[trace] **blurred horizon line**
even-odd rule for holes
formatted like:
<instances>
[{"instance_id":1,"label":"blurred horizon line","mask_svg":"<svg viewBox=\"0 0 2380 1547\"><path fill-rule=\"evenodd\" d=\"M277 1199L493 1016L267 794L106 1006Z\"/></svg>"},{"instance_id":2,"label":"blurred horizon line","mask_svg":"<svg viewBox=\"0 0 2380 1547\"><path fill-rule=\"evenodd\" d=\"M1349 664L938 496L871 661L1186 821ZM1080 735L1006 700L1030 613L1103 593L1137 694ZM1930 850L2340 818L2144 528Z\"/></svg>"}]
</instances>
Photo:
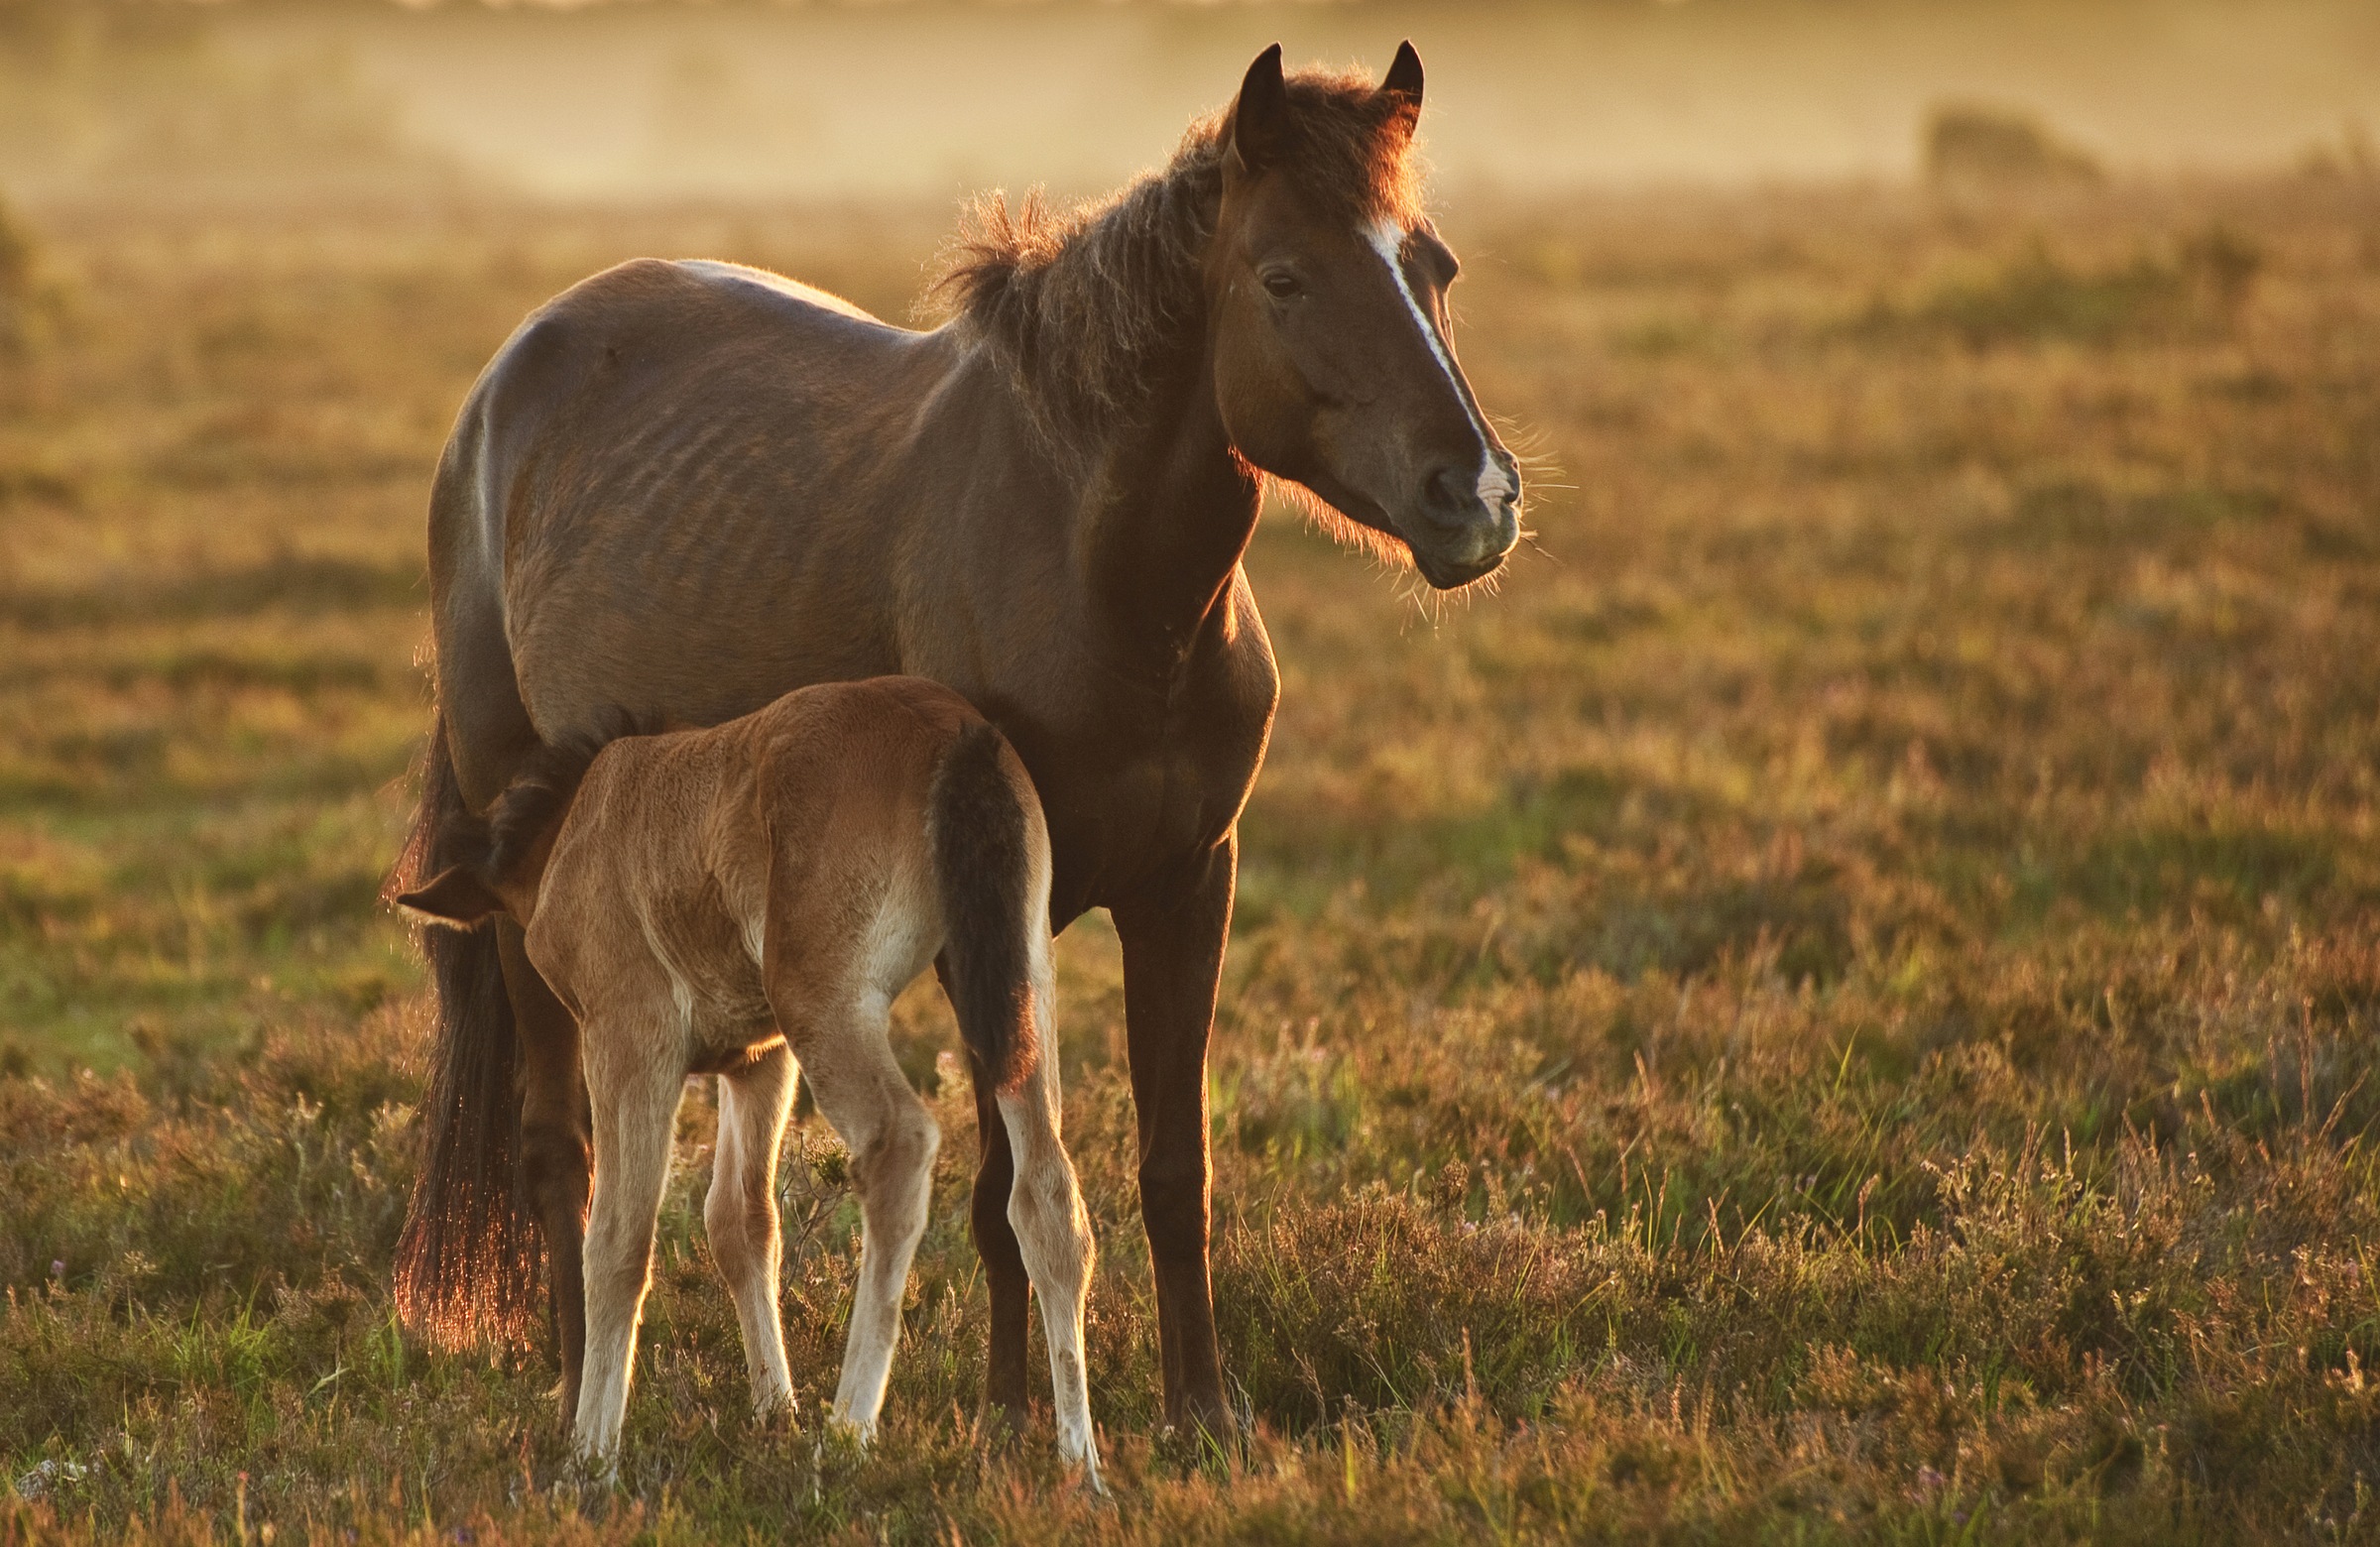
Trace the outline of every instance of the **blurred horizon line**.
<instances>
[{"instance_id":1,"label":"blurred horizon line","mask_svg":"<svg viewBox=\"0 0 2380 1547\"><path fill-rule=\"evenodd\" d=\"M1422 145L1439 188L1506 193L1907 180L1921 172L1926 125L1948 103L2039 124L2044 165L2088 166L2121 179L2265 171L2324 157L2354 163L2380 118L2380 7L2351 0L18 0L0 34L0 185L26 197L201 195L211 189L420 190L467 183L555 198L934 199L990 187L1043 186L1065 199L1110 188L1166 160L1190 121L1227 103L1254 52L1277 40L1293 61L1381 69L1400 37L1415 40L1429 72Z\"/></svg>"}]
</instances>

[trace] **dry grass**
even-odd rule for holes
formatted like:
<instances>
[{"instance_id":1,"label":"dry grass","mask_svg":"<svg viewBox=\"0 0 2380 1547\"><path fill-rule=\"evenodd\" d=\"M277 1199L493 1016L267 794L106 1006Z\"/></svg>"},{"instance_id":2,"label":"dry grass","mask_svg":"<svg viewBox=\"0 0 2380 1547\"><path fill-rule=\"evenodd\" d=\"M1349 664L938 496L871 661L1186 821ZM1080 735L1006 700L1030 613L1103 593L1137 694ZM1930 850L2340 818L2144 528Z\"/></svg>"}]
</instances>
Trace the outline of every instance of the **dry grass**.
<instances>
[{"instance_id":1,"label":"dry grass","mask_svg":"<svg viewBox=\"0 0 2380 1547\"><path fill-rule=\"evenodd\" d=\"M410 1176L418 980L399 926L374 906L422 718L419 503L446 420L473 372L527 306L604 260L649 249L764 260L902 313L939 220L804 212L363 210L287 219L48 212L25 346L0 366L0 1248L1 1539L228 1538L567 1542L796 1535L843 1539L2319 1541L2378 1538L2380 1192L2366 1139L2380 1112L2380 197L2330 182L2066 193L1996 216L1822 191L1454 210L1473 375L1559 468L1503 590L1431 620L1290 518L1268 524L1251 562L1287 678L1270 766L1247 820L1246 882L1214 1065L1219 1306L1254 1436L1227 1455L1157 1434L1152 1311L1134 1211L1114 940L1091 919L1064 951L1070 1130L1104 1242L1091 1351L1117 1502L1067 1490L1041 1434L988 1458L972 1435L983 1304L961 1211L971 1122L935 1001L903 1001L904 1056L951 1131L883 1444L865 1459L821 1443L856 1227L831 1139L804 1126L786 1302L806 1427L750 1424L733 1324L698 1238L708 1109L691 1103L618 1494L564 1485L542 1368L427 1355L392 1330L384 1271Z\"/></svg>"}]
</instances>

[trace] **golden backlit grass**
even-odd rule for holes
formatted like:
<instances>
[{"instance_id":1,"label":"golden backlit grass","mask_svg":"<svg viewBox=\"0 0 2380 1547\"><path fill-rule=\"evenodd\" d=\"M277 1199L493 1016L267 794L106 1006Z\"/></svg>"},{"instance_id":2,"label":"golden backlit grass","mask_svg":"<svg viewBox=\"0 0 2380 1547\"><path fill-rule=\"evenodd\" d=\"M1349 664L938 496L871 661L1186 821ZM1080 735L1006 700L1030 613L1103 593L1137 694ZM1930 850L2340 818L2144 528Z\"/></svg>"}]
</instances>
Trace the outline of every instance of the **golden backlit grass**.
<instances>
[{"instance_id":1,"label":"golden backlit grass","mask_svg":"<svg viewBox=\"0 0 2380 1547\"><path fill-rule=\"evenodd\" d=\"M938 1001L903 1000L903 1053L950 1132L883 1442L864 1459L822 1441L857 1224L830 1136L800 1130L786 1292L801 1427L751 1424L733 1323L699 1242L708 1109L691 1102L617 1493L568 1483L541 1363L431 1356L392 1329L384 1269L411 1177L420 982L400 926L375 905L424 718L420 505L439 441L470 377L525 309L585 271L638 251L766 261L902 316L941 226L936 212L380 208L288 217L49 210L26 339L0 373L0 1454L2 1538L209 1540L271 1523L286 1539L604 1541L798 1535L857 1540L2353 1540L2378 1536L2380 1196L2368 1152L2379 993L2380 189L2336 180L2074 193L2015 208L1824 190L1455 207L1467 364L1543 461L1533 542L1493 594L1434 610L1279 515L1250 562L1283 664L1285 704L1246 831L1243 896L1214 1060L1218 1307L1252 1437L1222 1453L1161 1434L1112 935L1088 919L1063 952L1069 1130L1105 1250L1091 1343L1115 1503L1067 1489L1042 1429L988 1457L973 1432L983 1301L962 1220L972 1126Z\"/></svg>"}]
</instances>

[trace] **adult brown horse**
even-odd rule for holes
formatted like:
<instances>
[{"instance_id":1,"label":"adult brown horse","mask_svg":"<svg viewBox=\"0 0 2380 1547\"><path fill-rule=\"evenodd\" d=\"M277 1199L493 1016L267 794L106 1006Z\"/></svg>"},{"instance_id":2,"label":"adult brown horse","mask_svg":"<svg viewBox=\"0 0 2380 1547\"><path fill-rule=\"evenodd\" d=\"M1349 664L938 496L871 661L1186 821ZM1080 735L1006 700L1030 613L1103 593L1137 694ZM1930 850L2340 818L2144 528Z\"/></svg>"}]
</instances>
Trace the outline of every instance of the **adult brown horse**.
<instances>
[{"instance_id":1,"label":"adult brown horse","mask_svg":"<svg viewBox=\"0 0 2380 1547\"><path fill-rule=\"evenodd\" d=\"M1242 566L1267 474L1309 490L1341 531L1410 559L1434 587L1456 587L1494 571L1515 541L1520 478L1456 364L1444 298L1457 264L1422 213L1408 153L1422 98L1422 66L1406 44L1382 82L1282 69L1277 46L1257 57L1229 110L1192 128L1169 165L1098 208L1060 220L993 205L946 282L958 304L946 326L914 333L772 275L720 263L635 261L587 280L529 318L489 366L463 409L435 478L428 528L439 702L420 816L401 877L426 878L441 817L491 803L540 742L567 739L614 705L712 725L810 682L903 672L950 684L999 725L1024 760L1044 804L1054 852L1053 928L1104 904L1122 941L1142 1210L1154 1266L1168 1420L1229 1425L1211 1299L1205 1060L1233 897L1237 821L1260 764L1277 695L1275 663ZM509 926L429 937L440 1023L424 1166L398 1258L399 1302L416 1326L452 1338L525 1331L542 1235L567 1416L575 1408L584 1328L579 1247L589 1187L587 1110L575 1027ZM1006 1216L1012 1166L989 1078L977 1081L982 1164L971 1212L991 1290L989 1404L1024 1403L1027 1276Z\"/></svg>"}]
</instances>

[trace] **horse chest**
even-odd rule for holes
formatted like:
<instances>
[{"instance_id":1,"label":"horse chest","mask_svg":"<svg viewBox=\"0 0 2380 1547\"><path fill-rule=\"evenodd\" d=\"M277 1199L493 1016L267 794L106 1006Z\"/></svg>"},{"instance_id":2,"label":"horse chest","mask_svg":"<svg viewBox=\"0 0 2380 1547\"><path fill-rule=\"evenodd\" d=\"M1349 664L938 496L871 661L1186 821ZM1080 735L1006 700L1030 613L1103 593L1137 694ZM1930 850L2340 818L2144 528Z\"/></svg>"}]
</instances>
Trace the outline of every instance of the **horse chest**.
<instances>
[{"instance_id":1,"label":"horse chest","mask_svg":"<svg viewBox=\"0 0 2380 1547\"><path fill-rule=\"evenodd\" d=\"M1235 824L1259 768L1273 702L1268 657L1254 692L1237 692L1209 677L1162 705L1111 703L1103 714L1086 718L1041 793L1050 820L1063 892L1072 880L1082 904L1101 902L1171 863L1222 842Z\"/></svg>"},{"instance_id":2,"label":"horse chest","mask_svg":"<svg viewBox=\"0 0 2380 1547\"><path fill-rule=\"evenodd\" d=\"M1110 841L1125 852L1160 854L1177 852L1221 836L1208 815L1213 803L1196 760L1179 747L1161 743L1137 749L1138 755L1119 760L1106 780L1099 803Z\"/></svg>"}]
</instances>

